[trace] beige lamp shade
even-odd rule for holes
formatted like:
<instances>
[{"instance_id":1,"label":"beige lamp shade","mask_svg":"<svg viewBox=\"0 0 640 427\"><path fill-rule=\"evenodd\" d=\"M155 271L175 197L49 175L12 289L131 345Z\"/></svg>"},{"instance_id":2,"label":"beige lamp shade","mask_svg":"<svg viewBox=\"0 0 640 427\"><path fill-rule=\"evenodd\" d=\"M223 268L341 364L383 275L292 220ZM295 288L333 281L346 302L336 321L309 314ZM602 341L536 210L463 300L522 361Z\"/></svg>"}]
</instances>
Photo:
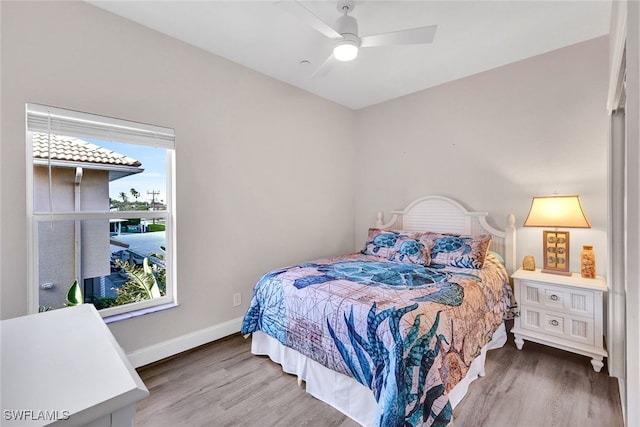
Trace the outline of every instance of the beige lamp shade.
<instances>
[{"instance_id":1,"label":"beige lamp shade","mask_svg":"<svg viewBox=\"0 0 640 427\"><path fill-rule=\"evenodd\" d=\"M530 211L524 223L524 227L547 227L570 228L591 228L591 225L584 212L578 195L564 196L555 195L549 196L533 197Z\"/></svg>"}]
</instances>

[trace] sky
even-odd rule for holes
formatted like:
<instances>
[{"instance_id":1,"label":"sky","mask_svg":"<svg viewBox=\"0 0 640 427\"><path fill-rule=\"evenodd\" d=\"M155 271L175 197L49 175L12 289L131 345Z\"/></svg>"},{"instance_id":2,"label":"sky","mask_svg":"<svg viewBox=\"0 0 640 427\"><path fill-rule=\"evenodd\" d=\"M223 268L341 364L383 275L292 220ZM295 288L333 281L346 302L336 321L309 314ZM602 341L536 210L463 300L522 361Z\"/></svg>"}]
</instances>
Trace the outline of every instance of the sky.
<instances>
[{"instance_id":1,"label":"sky","mask_svg":"<svg viewBox=\"0 0 640 427\"><path fill-rule=\"evenodd\" d=\"M142 163L141 168L145 170L141 173L132 175L110 182L109 191L111 199L122 200L119 193L123 192L127 194L128 200L133 201L137 200L132 195L130 190L133 188L140 193L138 201L145 201L152 202L152 197L151 192L160 192L156 196L156 201L166 202L166 149L124 143L110 142L93 139L83 138L83 139L100 146L135 159Z\"/></svg>"}]
</instances>

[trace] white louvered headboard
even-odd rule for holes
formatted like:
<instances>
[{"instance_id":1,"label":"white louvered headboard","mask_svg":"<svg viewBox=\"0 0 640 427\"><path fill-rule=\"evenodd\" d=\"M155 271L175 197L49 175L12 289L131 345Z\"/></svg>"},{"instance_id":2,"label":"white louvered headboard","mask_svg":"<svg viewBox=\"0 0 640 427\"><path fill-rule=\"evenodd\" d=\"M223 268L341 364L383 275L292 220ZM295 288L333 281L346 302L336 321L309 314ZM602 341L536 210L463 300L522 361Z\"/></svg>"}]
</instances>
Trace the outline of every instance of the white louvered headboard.
<instances>
[{"instance_id":1,"label":"white louvered headboard","mask_svg":"<svg viewBox=\"0 0 640 427\"><path fill-rule=\"evenodd\" d=\"M510 274L516 271L515 218L513 214L507 215L507 227L503 232L489 225L486 219L488 212L469 212L461 204L454 200L446 197L433 195L422 197L412 202L402 211L392 211L392 217L389 222L385 222L382 212L378 212L377 228L423 232L429 231L443 233L450 233L471 235L492 234L492 239L490 250L497 252L504 257L506 270Z\"/></svg>"}]
</instances>

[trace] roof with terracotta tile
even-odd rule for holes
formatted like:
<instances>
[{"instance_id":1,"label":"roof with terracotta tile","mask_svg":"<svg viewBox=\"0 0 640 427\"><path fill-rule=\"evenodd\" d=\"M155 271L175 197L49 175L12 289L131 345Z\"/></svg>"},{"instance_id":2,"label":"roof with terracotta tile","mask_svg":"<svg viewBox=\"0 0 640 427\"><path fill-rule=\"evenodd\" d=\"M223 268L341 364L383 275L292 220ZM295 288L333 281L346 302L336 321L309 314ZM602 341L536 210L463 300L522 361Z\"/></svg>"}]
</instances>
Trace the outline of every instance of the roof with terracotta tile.
<instances>
[{"instance_id":1,"label":"roof with terracotta tile","mask_svg":"<svg viewBox=\"0 0 640 427\"><path fill-rule=\"evenodd\" d=\"M141 162L130 157L115 152L78 138L55 135L51 135L51 139L49 143L49 135L44 133L33 133L33 159L49 160L49 145L51 148L51 159L57 161L63 161L109 165L113 165L133 167L141 167Z\"/></svg>"}]
</instances>

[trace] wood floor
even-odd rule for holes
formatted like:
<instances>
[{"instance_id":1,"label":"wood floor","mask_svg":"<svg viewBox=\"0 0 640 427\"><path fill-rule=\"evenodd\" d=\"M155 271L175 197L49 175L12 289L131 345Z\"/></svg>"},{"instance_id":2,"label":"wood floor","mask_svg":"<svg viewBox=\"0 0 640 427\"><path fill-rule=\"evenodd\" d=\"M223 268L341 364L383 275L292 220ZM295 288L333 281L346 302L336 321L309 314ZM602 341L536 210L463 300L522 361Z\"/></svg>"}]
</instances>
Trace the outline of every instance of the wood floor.
<instances>
[{"instance_id":1,"label":"wood floor","mask_svg":"<svg viewBox=\"0 0 640 427\"><path fill-rule=\"evenodd\" d=\"M150 391L150 396L137 404L136 426L170 427L179 426L261 426L356 427L358 424L305 392L304 385L298 386L296 377L283 373L279 366L266 357L255 356L250 353L250 341L237 334L170 358L138 369L140 375ZM525 341L523 351L518 351L511 339L503 348L488 352L486 368L487 375L472 383L467 395L454 411L453 427L623 427L617 381L606 374L606 364L601 373L594 373L588 358Z\"/></svg>"}]
</instances>

